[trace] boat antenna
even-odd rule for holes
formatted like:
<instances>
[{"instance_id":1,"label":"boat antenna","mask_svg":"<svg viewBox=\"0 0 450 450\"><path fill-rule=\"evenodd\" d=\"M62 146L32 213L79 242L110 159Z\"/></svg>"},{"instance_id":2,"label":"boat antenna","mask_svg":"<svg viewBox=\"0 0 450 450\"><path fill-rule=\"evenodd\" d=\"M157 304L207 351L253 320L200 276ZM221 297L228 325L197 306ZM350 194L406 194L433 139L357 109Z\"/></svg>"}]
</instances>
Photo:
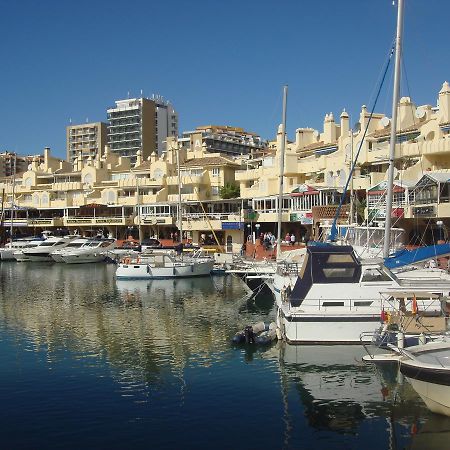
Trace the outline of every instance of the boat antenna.
<instances>
[{"instance_id":1,"label":"boat antenna","mask_svg":"<svg viewBox=\"0 0 450 450\"><path fill-rule=\"evenodd\" d=\"M283 99L282 122L282 126L281 143L280 150L279 173L279 186L278 209L278 215L277 238L277 250L276 255L278 261L281 255L281 236L282 214L283 201L284 181L284 167L285 151L286 129L286 118L287 96L288 87L286 84L283 89Z\"/></svg>"},{"instance_id":2,"label":"boat antenna","mask_svg":"<svg viewBox=\"0 0 450 450\"><path fill-rule=\"evenodd\" d=\"M391 214L393 199L394 167L395 155L395 150L397 127L397 110L398 106L400 85L401 67L402 35L403 27L403 0L398 0L397 27L397 32L395 46L395 58L394 81L392 105L392 114L390 140L389 162L388 173L385 221L385 231L383 253L383 257L386 258L389 256L390 244Z\"/></svg>"}]
</instances>

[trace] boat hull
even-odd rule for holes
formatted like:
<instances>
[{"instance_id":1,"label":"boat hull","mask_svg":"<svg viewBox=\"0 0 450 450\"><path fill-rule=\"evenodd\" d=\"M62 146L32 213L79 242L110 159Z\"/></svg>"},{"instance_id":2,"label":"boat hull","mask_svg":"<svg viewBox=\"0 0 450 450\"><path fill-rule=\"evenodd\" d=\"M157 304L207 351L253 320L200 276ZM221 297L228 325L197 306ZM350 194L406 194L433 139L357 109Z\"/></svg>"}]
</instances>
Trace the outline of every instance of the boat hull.
<instances>
[{"instance_id":1,"label":"boat hull","mask_svg":"<svg viewBox=\"0 0 450 450\"><path fill-rule=\"evenodd\" d=\"M104 254L85 254L87 255L79 254L74 254L72 255L63 255L63 261L68 264L76 264L93 263L102 262L106 259L106 255Z\"/></svg>"},{"instance_id":2,"label":"boat hull","mask_svg":"<svg viewBox=\"0 0 450 450\"><path fill-rule=\"evenodd\" d=\"M285 315L282 308L279 308L277 324L281 331L282 335L289 344L321 344L325 345L334 344L355 344L368 343L372 341L373 335L380 325L380 321L379 316L369 315L335 316L325 315Z\"/></svg>"},{"instance_id":3,"label":"boat hull","mask_svg":"<svg viewBox=\"0 0 450 450\"><path fill-rule=\"evenodd\" d=\"M450 416L450 390L448 385L437 384L419 380L417 379L407 377L414 389L419 395L430 410L435 413Z\"/></svg>"},{"instance_id":4,"label":"boat hull","mask_svg":"<svg viewBox=\"0 0 450 450\"><path fill-rule=\"evenodd\" d=\"M116 273L116 278L123 279L157 279L180 278L203 276L209 276L213 267L214 261L208 261L204 262L184 263L175 263L174 265L163 267L156 267L146 263L139 263L127 264L123 263L119 264Z\"/></svg>"},{"instance_id":5,"label":"boat hull","mask_svg":"<svg viewBox=\"0 0 450 450\"><path fill-rule=\"evenodd\" d=\"M50 254L48 253L44 253L46 254L30 254L26 255L28 259L29 262L49 262L53 263L54 261Z\"/></svg>"}]
</instances>

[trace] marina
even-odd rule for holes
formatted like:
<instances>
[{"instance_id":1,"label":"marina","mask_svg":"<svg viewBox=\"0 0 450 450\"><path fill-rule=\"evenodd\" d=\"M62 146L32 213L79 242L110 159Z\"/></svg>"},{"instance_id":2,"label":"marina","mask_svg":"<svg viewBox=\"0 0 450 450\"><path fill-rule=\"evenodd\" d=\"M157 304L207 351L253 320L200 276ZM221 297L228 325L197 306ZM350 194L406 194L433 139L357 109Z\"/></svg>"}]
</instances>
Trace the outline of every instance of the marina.
<instances>
[{"instance_id":1,"label":"marina","mask_svg":"<svg viewBox=\"0 0 450 450\"><path fill-rule=\"evenodd\" d=\"M360 361L365 351L360 347L330 347L290 346L279 342L266 347L233 346L230 342L236 331L248 324L275 319L274 301L269 295L246 303L246 290L239 279L231 276L223 277L171 280L114 280L114 265L99 263L83 265L2 262L0 266L0 337L2 373L0 396L2 401L3 445L8 448L67 448L94 447L123 448L123 442L134 448L148 448L148 440L160 448L206 448L221 435L221 448L248 448L249 436L253 445L274 448L387 448L396 444L398 448L416 448L426 438L428 449L438 448L450 430L450 419L431 414L410 386L392 367L383 372ZM26 290L22 285L22 280L27 280Z\"/></svg>"},{"instance_id":2,"label":"marina","mask_svg":"<svg viewBox=\"0 0 450 450\"><path fill-rule=\"evenodd\" d=\"M449 41L444 2L366 2L286 2L280 7L267 2L214 5L170 3L128 5L129 14L112 0L91 4L88 12L78 5L29 5L21 10L14 2L5 4L2 27L9 37L0 84L4 89L0 161L0 415L2 448L14 450L59 449L310 449L381 450L447 449L450 436L450 102L449 63L439 44ZM148 33L152 23L165 19L164 32ZM175 102L159 93L143 94L150 86L163 89ZM97 45L87 60L87 44Z\"/></svg>"}]
</instances>

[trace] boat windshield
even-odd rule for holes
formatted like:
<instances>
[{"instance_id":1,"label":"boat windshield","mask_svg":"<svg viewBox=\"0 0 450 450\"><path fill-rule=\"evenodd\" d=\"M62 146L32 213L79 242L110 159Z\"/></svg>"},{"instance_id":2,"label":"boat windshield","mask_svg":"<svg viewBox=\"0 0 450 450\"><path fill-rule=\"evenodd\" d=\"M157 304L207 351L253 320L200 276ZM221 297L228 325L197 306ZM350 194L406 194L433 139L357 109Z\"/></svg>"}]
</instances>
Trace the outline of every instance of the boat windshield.
<instances>
[{"instance_id":1,"label":"boat windshield","mask_svg":"<svg viewBox=\"0 0 450 450\"><path fill-rule=\"evenodd\" d=\"M68 248L78 248L80 247L85 243L81 242L73 242L69 244L65 247Z\"/></svg>"}]
</instances>

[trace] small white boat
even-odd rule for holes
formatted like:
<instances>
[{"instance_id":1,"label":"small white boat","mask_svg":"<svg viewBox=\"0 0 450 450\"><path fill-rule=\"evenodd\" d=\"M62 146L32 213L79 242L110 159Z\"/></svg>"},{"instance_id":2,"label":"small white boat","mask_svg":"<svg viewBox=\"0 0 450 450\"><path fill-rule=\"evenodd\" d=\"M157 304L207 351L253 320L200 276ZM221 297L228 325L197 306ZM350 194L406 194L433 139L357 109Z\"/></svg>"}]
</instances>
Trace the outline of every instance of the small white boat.
<instances>
[{"instance_id":1,"label":"small white boat","mask_svg":"<svg viewBox=\"0 0 450 450\"><path fill-rule=\"evenodd\" d=\"M410 382L412 386L432 412L445 415L450 417L450 341L445 341L441 342L433 343L411 347L406 350L399 350L402 356L400 359L400 370Z\"/></svg>"},{"instance_id":2,"label":"small white boat","mask_svg":"<svg viewBox=\"0 0 450 450\"><path fill-rule=\"evenodd\" d=\"M24 248L22 252L24 257L31 262L54 262L51 256L52 252L66 247L74 238L73 236L67 236L65 237L50 237L48 238L38 246L28 248Z\"/></svg>"},{"instance_id":3,"label":"small white boat","mask_svg":"<svg viewBox=\"0 0 450 450\"><path fill-rule=\"evenodd\" d=\"M86 263L101 262L105 260L108 255L108 252L115 247L115 239L91 239L79 248L65 253L62 256L63 261L68 264L75 264Z\"/></svg>"},{"instance_id":4,"label":"small white boat","mask_svg":"<svg viewBox=\"0 0 450 450\"><path fill-rule=\"evenodd\" d=\"M63 257L63 255L81 247L90 240L88 239L90 238L79 238L72 240L68 245L62 248L60 248L51 252L51 257L55 262L62 263L64 262Z\"/></svg>"},{"instance_id":5,"label":"small white boat","mask_svg":"<svg viewBox=\"0 0 450 450\"><path fill-rule=\"evenodd\" d=\"M116 273L117 278L155 279L168 278L175 278L204 276L209 275L214 265L214 260L211 258L191 258L187 257L181 258L163 253L159 254L156 253L148 255L142 255L136 258L126 257L119 264Z\"/></svg>"}]
</instances>

